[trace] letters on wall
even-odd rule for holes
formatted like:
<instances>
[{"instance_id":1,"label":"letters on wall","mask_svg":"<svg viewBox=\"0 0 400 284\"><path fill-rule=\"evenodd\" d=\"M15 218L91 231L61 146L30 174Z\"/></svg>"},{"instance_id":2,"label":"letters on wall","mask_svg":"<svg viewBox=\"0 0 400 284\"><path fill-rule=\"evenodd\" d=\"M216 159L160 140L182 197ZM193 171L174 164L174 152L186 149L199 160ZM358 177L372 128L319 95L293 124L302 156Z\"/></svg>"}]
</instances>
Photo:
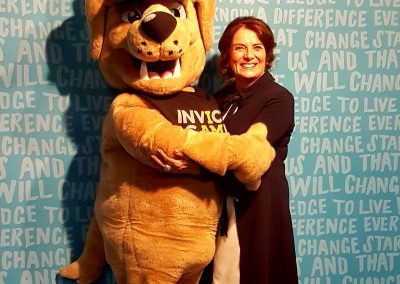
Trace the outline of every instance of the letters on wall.
<instances>
[{"instance_id":1,"label":"letters on wall","mask_svg":"<svg viewBox=\"0 0 400 284\"><path fill-rule=\"evenodd\" d=\"M400 283L400 200L399 185L400 123L399 101L400 87L400 0L217 0L214 29L214 46L199 84L211 92L219 88L222 81L216 70L217 42L227 23L239 16L255 15L268 23L275 33L277 44L277 60L272 72L276 80L295 95L296 125L290 144L286 166L289 185L300 283L385 284ZM100 157L99 150L102 120L115 92L105 83L89 52L82 0L0 0L0 283L53 283L58 269L80 255L91 215L99 174ZM112 277L108 271L103 281L112 284Z\"/></svg>"}]
</instances>

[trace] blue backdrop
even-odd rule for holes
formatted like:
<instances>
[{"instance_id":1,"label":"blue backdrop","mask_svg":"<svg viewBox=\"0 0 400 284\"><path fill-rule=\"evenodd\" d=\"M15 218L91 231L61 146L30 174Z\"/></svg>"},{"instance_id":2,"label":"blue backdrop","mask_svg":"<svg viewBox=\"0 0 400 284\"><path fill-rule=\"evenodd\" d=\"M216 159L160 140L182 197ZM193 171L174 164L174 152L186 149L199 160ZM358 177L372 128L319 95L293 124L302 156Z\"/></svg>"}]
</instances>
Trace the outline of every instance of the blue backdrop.
<instances>
[{"instance_id":1,"label":"blue backdrop","mask_svg":"<svg viewBox=\"0 0 400 284\"><path fill-rule=\"evenodd\" d=\"M227 23L238 16L250 15L258 17L268 22L276 35L278 59L272 72L275 78L292 92L296 101L296 124L287 161L287 176L291 191L291 208L295 236L300 283L385 284L400 283L400 195L399 191L400 121L399 103L400 85L400 1L393 0L218 0L214 28L214 49L209 53L207 66L199 84L211 92L220 87L221 79L216 72L216 43ZM88 43L82 0L0 0L0 283L54 283L57 270L79 256L91 214L99 173L99 147L102 119L113 95L88 53ZM113 283L109 270L101 279L101 283Z\"/></svg>"}]
</instances>

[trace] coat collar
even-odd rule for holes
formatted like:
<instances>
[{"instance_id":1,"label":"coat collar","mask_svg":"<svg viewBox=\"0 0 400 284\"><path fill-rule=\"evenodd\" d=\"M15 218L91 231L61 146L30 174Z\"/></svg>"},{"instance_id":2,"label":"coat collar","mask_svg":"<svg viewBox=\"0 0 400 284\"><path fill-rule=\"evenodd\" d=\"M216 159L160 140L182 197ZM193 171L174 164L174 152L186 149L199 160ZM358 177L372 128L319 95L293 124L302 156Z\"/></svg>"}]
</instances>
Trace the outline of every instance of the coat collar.
<instances>
[{"instance_id":1,"label":"coat collar","mask_svg":"<svg viewBox=\"0 0 400 284\"><path fill-rule=\"evenodd\" d=\"M246 99L257 91L261 89L265 88L265 86L275 81L275 80L271 74L267 71L264 71L266 72L249 87L243 91L239 92L241 95L242 99Z\"/></svg>"}]
</instances>

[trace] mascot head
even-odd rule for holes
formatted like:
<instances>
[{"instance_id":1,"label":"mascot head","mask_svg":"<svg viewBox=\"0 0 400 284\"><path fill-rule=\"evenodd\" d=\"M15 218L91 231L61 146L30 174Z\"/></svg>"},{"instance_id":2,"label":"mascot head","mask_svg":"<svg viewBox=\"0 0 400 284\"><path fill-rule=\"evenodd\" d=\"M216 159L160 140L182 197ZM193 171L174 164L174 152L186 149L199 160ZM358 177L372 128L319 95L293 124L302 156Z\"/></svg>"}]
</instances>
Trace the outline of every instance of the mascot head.
<instances>
[{"instance_id":1,"label":"mascot head","mask_svg":"<svg viewBox=\"0 0 400 284\"><path fill-rule=\"evenodd\" d=\"M107 82L113 87L119 89L132 89L157 95L167 95L181 90L196 81L203 70L205 62L205 53L210 49L212 42L212 28L215 5L215 0L185 0L181 1L163 0L86 0L86 14L89 25L91 42L90 46L92 57L99 61L100 68Z\"/></svg>"}]
</instances>

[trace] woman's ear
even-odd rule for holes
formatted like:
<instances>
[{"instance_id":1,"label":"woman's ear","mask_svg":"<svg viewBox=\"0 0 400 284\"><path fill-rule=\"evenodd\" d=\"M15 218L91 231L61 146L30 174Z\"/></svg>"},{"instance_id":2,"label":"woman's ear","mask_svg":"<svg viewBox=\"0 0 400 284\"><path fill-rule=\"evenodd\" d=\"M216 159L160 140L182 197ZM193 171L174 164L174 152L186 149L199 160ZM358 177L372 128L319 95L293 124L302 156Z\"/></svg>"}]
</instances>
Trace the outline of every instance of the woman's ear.
<instances>
[{"instance_id":1,"label":"woman's ear","mask_svg":"<svg viewBox=\"0 0 400 284\"><path fill-rule=\"evenodd\" d=\"M207 51L211 49L213 36L212 35L212 31L214 18L215 8L215 0L192 0L195 7L199 24L200 30L202 37L205 49Z\"/></svg>"}]
</instances>

